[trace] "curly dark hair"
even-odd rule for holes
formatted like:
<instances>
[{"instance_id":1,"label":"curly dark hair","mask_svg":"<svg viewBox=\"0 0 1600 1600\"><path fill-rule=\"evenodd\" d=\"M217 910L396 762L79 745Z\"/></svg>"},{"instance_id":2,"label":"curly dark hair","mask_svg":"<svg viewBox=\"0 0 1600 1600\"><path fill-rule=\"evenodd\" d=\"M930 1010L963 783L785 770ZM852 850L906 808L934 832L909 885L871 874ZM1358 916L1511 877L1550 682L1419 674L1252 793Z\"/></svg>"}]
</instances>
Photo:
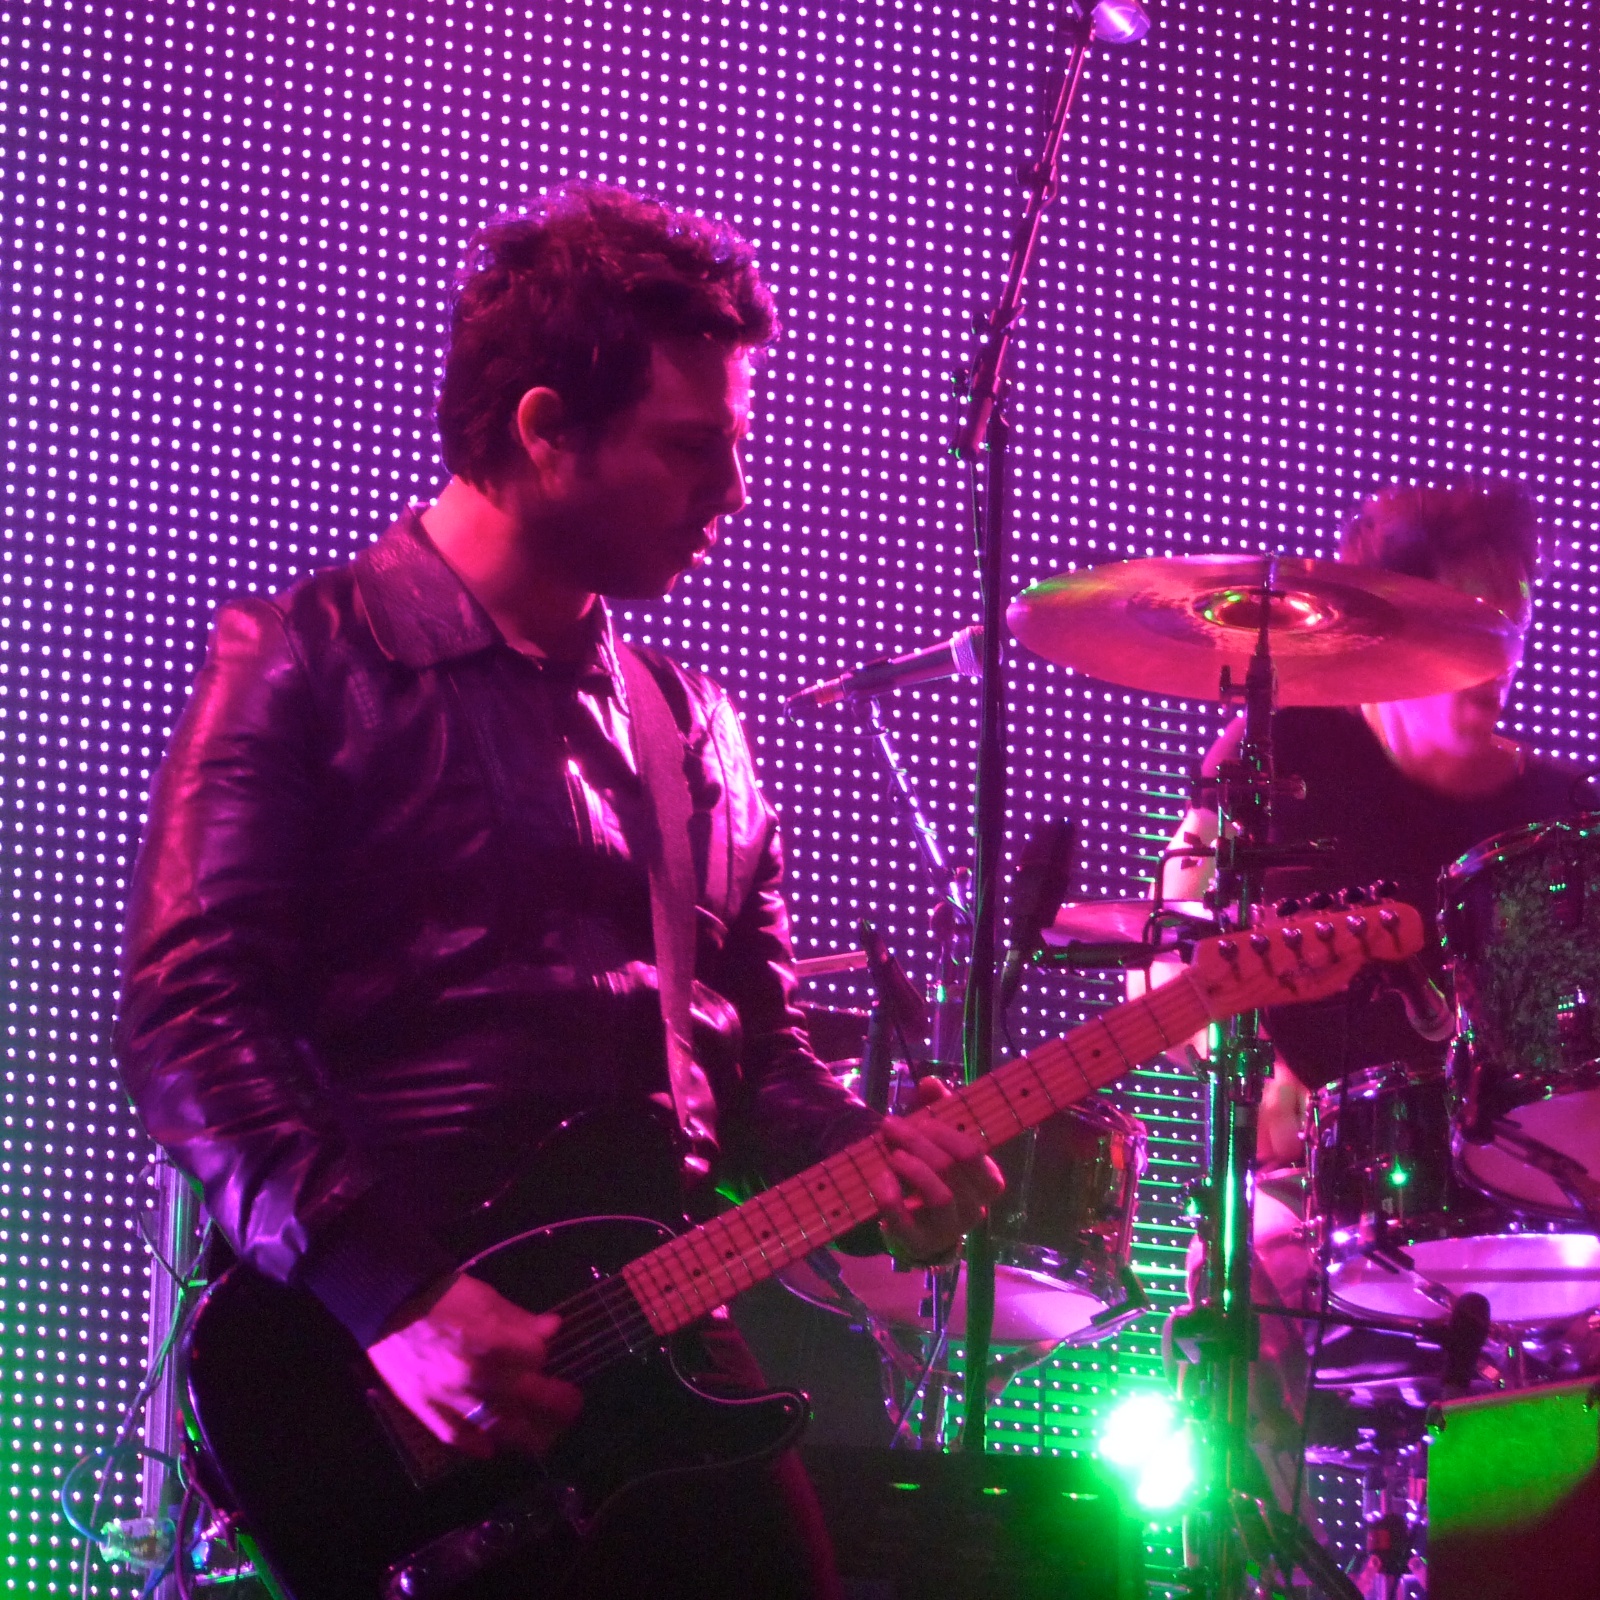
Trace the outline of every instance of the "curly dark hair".
<instances>
[{"instance_id":1,"label":"curly dark hair","mask_svg":"<svg viewBox=\"0 0 1600 1600\"><path fill-rule=\"evenodd\" d=\"M1530 582L1541 572L1543 557L1541 528L1533 502L1522 485L1511 480L1467 476L1438 486L1389 486L1368 497L1350 516L1341 533L1339 557L1344 560L1430 580L1439 578L1443 569L1486 555Z\"/></svg>"},{"instance_id":2,"label":"curly dark hair","mask_svg":"<svg viewBox=\"0 0 1600 1600\"><path fill-rule=\"evenodd\" d=\"M524 208L492 218L473 237L451 292L448 349L436 411L445 465L451 473L482 487L498 479L516 456L512 422L520 399L530 388L547 387L563 398L565 423L591 443L648 389L652 348L661 338L707 337L733 350L761 350L778 336L773 298L759 277L750 247L731 228L612 186L571 180L551 189Z\"/></svg>"}]
</instances>

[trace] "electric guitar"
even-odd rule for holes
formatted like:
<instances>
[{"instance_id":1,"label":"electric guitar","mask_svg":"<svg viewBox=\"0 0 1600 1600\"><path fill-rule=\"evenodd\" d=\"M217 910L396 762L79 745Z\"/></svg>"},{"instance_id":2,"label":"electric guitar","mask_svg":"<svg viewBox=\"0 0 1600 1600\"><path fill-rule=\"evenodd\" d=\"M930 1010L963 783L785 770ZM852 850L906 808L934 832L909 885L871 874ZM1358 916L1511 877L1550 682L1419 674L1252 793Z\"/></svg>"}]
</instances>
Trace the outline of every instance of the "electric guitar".
<instances>
[{"instance_id":1,"label":"electric guitar","mask_svg":"<svg viewBox=\"0 0 1600 1600\"><path fill-rule=\"evenodd\" d=\"M771 1456L798 1437L808 1414L804 1396L784 1391L751 1398L716 1398L686 1380L674 1365L674 1336L755 1284L878 1215L869 1187L887 1164L882 1137L869 1137L700 1225L679 1233L650 1216L576 1215L599 1175L643 1165L636 1145L619 1164L612 1129L604 1135L610 1158L599 1160L583 1120L540 1150L544 1192L557 1197L541 1221L470 1255L463 1267L527 1309L560 1315L547 1370L582 1387L585 1409L542 1464L514 1457L474 1461L440 1443L390 1396L358 1346L309 1294L235 1265L206 1291L186 1341L187 1392L202 1484L238 1516L259 1569L288 1600L492 1600L559 1592L584 1546L623 1497L662 1475L732 1467ZM1422 919L1408 904L1381 902L1300 914L1270 926L1204 940L1187 968L1142 998L1119 1005L918 1113L960 1129L994 1149L1207 1025L1248 1009L1321 998L1343 989L1368 962L1402 960L1423 946Z\"/></svg>"}]
</instances>

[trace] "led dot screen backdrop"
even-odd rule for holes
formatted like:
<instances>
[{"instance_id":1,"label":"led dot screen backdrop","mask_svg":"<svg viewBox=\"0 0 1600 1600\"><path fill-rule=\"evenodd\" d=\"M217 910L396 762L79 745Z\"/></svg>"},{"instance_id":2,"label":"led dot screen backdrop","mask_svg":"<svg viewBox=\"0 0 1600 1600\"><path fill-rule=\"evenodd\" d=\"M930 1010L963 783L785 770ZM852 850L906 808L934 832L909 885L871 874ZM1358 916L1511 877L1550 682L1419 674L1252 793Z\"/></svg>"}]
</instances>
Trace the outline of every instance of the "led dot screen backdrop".
<instances>
[{"instance_id":1,"label":"led dot screen backdrop","mask_svg":"<svg viewBox=\"0 0 1600 1600\"><path fill-rule=\"evenodd\" d=\"M627 628L720 675L739 697L791 843L793 908L804 952L844 947L869 915L917 974L928 970L930 892L869 750L838 727L784 725L783 694L850 664L946 636L977 612L964 482L943 450L957 420L948 379L971 351L970 315L991 301L1060 44L1057 5L590 3L564 6L182 3L122 7L36 0L0 13L0 158L6 277L5 536L0 705L10 976L0 1207L0 1348L5 1370L3 1592L68 1593L75 1552L52 1501L62 1470L107 1437L144 1364L145 1262L135 1225L147 1155L106 1057L121 900L147 787L218 601L347 557L441 479L430 421L446 277L477 220L562 175L621 180L728 218L755 240L789 330L763 379L750 464L754 502L710 565ZM1523 478L1540 501L1554 552L1509 724L1541 750L1592 759L1597 537L1592 18L1582 0L1529 8L1153 2L1154 32L1137 48L1096 52L1028 302L1017 369L1013 588L1071 565L1168 552L1244 548L1327 554L1342 512L1373 485L1479 469ZM1191 764L1221 724L1216 706L1123 691L1015 655L1012 838L1058 813L1081 825L1074 895L1138 893ZM1014 1389L998 1416L1002 1448L1078 1448L1106 1393L1155 1371L1153 1320ZM1152 1130L1137 1264L1163 1307L1181 1276L1177 1189L1194 1168L1194 1092L1183 1077L1145 1070L1123 1092ZM903 693L887 712L930 815L958 860L968 853L976 702L968 684ZM1017 1024L1024 1039L1073 1021L1097 990L1037 977ZM815 997L859 1000L843 981Z\"/></svg>"}]
</instances>

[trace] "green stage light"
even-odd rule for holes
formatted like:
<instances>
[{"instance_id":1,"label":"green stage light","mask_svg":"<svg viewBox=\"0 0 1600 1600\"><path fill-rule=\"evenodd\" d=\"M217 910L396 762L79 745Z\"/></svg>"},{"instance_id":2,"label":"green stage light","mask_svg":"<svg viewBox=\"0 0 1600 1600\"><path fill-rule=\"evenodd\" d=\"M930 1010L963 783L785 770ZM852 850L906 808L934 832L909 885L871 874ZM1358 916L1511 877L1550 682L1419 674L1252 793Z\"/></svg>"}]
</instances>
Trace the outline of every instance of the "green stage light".
<instances>
[{"instance_id":1,"label":"green stage light","mask_svg":"<svg viewBox=\"0 0 1600 1600\"><path fill-rule=\"evenodd\" d=\"M1163 1393L1147 1392L1130 1396L1111 1410L1104 1422L1098 1446L1099 1456L1118 1471L1131 1488L1136 1503L1147 1511L1168 1511L1183 1501L1197 1480L1194 1442L1189 1422L1171 1398Z\"/></svg>"}]
</instances>

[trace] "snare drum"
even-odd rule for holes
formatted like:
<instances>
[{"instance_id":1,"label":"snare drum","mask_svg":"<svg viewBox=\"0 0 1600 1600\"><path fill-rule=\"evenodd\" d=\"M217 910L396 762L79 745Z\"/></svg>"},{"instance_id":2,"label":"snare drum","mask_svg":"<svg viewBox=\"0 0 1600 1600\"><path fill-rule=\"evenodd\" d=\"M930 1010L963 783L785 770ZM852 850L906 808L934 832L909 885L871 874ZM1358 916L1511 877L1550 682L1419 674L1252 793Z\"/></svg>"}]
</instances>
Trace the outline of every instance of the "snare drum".
<instances>
[{"instance_id":1,"label":"snare drum","mask_svg":"<svg viewBox=\"0 0 1600 1600\"><path fill-rule=\"evenodd\" d=\"M1600 1181L1600 813L1573 820L1530 825L1497 835L1447 868L1441 879L1441 931L1455 986L1459 1029L1450 1064L1459 1098L1455 1127L1457 1159L1470 1182L1517 1209L1554 1216L1579 1217L1583 1210L1550 1169Z\"/></svg>"},{"instance_id":2,"label":"snare drum","mask_svg":"<svg viewBox=\"0 0 1600 1600\"><path fill-rule=\"evenodd\" d=\"M1496 1323L1529 1328L1569 1320L1600 1304L1600 1242L1592 1233L1569 1231L1562 1225L1520 1223L1492 1200L1456 1178L1452 1162L1449 1085L1443 1070L1393 1064L1371 1068L1314 1095L1308 1139L1310 1210L1318 1240L1327 1240L1330 1297L1356 1314L1417 1320L1443 1320L1455 1298L1471 1290L1485 1295Z\"/></svg>"},{"instance_id":3,"label":"snare drum","mask_svg":"<svg viewBox=\"0 0 1600 1600\"><path fill-rule=\"evenodd\" d=\"M1063 1111L995 1153L1008 1187L990 1220L997 1264L992 1341L999 1346L1085 1342L1107 1335L1145 1305L1129 1269L1138 1180L1146 1165L1146 1135L1142 1123L1109 1105L1097 1102ZM814 1303L848 1315L862 1305L874 1319L893 1328L928 1331L934 1319L930 1273L897 1267L888 1256L853 1257L835 1253L824 1263L798 1262L781 1275L788 1289ZM965 1272L963 1267L948 1325L953 1337L964 1336L966 1313Z\"/></svg>"}]
</instances>

